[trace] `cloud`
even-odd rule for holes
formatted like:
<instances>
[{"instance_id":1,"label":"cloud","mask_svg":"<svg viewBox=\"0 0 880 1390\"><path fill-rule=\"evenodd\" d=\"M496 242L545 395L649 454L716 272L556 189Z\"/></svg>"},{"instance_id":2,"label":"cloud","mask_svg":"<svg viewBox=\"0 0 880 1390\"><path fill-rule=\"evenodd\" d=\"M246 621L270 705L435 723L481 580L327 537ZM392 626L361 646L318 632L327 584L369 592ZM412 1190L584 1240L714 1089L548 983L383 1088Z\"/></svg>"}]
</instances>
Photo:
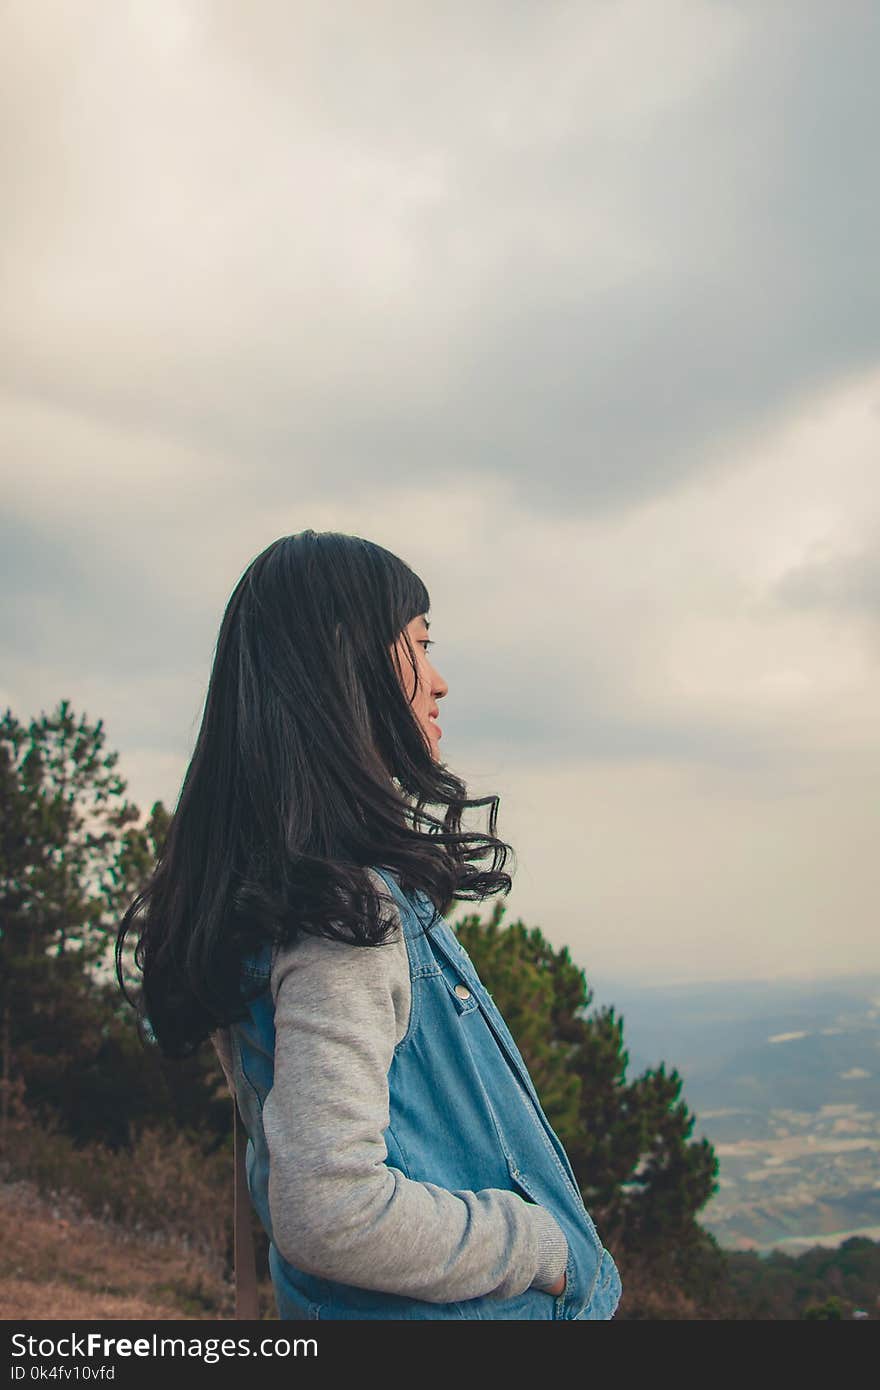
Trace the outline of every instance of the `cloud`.
<instances>
[{"instance_id":1,"label":"cloud","mask_svg":"<svg viewBox=\"0 0 880 1390\"><path fill-rule=\"evenodd\" d=\"M873 463L880 446L880 378L873 372L830 392L709 465L691 484L618 514L552 518L523 506L518 489L501 479L435 480L421 475L402 491L390 479L353 485L343 494L291 474L280 480L238 469L230 456L108 426L32 402L0 397L0 412L18 464L6 491L6 537L16 605L6 616L9 672L20 662L114 673L122 692L131 681L148 683L157 726L174 723L175 680L191 703L206 674L223 607L240 572L271 539L307 526L365 534L403 555L424 576L432 595L437 662L450 684L443 743L453 761L481 752L503 760L543 760L577 748L579 756L616 762L647 757L722 767L773 786L794 786L828 756L862 757L875 721L877 634L859 610L793 605L789 586L819 548L829 566L870 549L868 538L880 529ZM156 677L176 672L164 689L172 704L157 703Z\"/></svg>"},{"instance_id":2,"label":"cloud","mask_svg":"<svg viewBox=\"0 0 880 1390\"><path fill-rule=\"evenodd\" d=\"M366 5L254 4L83 5L59 3L50 26L33 6L13 5L7 19L4 152L11 194L3 257L8 314L0 345L0 369L11 389L137 431L224 451L276 481L293 470L308 487L331 477L339 488L377 474L404 488L420 470L457 478L505 476L535 514L623 507L697 474L717 445L790 408L804 393L865 368L880 352L874 252L880 232L872 137L880 99L867 57L878 23L870 6L774 8L703 3L465 7Z\"/></svg>"},{"instance_id":3,"label":"cloud","mask_svg":"<svg viewBox=\"0 0 880 1390\"><path fill-rule=\"evenodd\" d=\"M221 614L239 573L272 539L308 526L364 534L404 556L429 584L436 662L451 686L443 713L444 753L478 791L500 791L504 828L521 852L514 903L601 972L747 977L877 957L867 904L876 900L871 767L876 753L880 353L876 158L878 13L874 5L663 4L365 4L58 1L51 14L17 0L0 20L0 153L7 190L0 256L0 421L4 459L2 533L9 588L0 628L5 701L24 719L64 697L105 723L137 802L174 804L196 731Z\"/></svg>"},{"instance_id":4,"label":"cloud","mask_svg":"<svg viewBox=\"0 0 880 1390\"><path fill-rule=\"evenodd\" d=\"M875 620L880 619L880 536L873 536L869 545L842 556L820 542L811 547L803 562L782 577L775 588L775 596L795 608L799 607L865 615Z\"/></svg>"}]
</instances>

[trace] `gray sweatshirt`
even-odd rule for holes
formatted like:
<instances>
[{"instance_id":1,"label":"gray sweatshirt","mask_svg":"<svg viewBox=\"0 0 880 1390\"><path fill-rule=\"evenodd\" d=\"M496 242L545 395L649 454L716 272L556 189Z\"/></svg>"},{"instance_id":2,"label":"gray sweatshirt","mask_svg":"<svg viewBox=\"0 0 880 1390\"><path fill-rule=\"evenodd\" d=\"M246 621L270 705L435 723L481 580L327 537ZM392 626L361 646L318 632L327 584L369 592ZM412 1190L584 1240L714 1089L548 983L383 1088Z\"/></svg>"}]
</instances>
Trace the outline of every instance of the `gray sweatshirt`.
<instances>
[{"instance_id":1,"label":"gray sweatshirt","mask_svg":"<svg viewBox=\"0 0 880 1390\"><path fill-rule=\"evenodd\" d=\"M411 990L407 949L396 904L388 904L398 927L387 943L372 948L310 935L274 952L271 978L276 1030L274 1079L262 1111L269 1156L268 1196L274 1243L294 1268L346 1283L442 1303L477 1296L511 1297L529 1287L548 1289L563 1275L569 1254L565 1235L552 1213L509 1189L449 1190L433 1183L412 1180L388 1163L383 1133L390 1121L388 1075L395 1047L408 1030ZM229 1077L228 1039L215 1033L214 1041ZM388 895L377 875L376 888Z\"/></svg>"}]
</instances>

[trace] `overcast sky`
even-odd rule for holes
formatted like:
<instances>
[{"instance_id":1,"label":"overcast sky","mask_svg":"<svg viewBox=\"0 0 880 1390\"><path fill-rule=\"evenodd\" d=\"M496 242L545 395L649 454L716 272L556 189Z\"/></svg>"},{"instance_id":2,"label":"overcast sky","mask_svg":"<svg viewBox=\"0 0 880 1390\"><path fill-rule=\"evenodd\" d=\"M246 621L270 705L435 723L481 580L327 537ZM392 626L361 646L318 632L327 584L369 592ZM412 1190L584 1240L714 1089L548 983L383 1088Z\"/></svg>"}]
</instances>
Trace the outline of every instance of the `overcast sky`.
<instances>
[{"instance_id":1,"label":"overcast sky","mask_svg":"<svg viewBox=\"0 0 880 1390\"><path fill-rule=\"evenodd\" d=\"M238 575L272 539L309 527L366 535L406 558L430 589L433 659L451 687L443 705L443 756L477 794L500 793L499 829L518 850L508 910L570 949L605 1003L615 984L879 970L877 829L880 686L880 190L880 9L873 1L450 0L324 0L7 0L0 21L2 551L5 563L0 702L25 721L69 698L76 712L102 718L135 802L175 804L197 731L219 620Z\"/></svg>"}]
</instances>

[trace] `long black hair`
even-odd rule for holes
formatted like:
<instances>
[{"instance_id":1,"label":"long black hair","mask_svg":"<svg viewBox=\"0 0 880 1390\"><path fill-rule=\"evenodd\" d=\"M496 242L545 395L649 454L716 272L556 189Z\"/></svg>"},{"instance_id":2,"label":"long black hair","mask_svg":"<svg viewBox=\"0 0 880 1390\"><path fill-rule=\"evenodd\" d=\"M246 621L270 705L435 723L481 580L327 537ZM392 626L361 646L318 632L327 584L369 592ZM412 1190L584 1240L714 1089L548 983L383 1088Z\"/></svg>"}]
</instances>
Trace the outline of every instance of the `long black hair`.
<instances>
[{"instance_id":1,"label":"long black hair","mask_svg":"<svg viewBox=\"0 0 880 1390\"><path fill-rule=\"evenodd\" d=\"M306 531L273 541L244 571L228 602L219 631L199 734L155 869L120 921L116 942L116 975L125 997L139 1009L165 1056L182 1058L192 1053L214 1029L244 1016L241 959L268 940L289 944L303 931L374 947L393 931L365 869L390 868L405 890L423 890L442 916L456 898L479 900L512 887L505 865L512 848L496 836L498 796L468 799L465 784L433 756L405 694L392 649L402 637L415 675L415 656L405 627L430 609L429 593L420 578L400 558L369 540L337 533ZM136 931L135 962L143 977L141 997L132 997L125 984L123 958L126 937ZM488 805L488 833L461 830L464 810Z\"/></svg>"}]
</instances>

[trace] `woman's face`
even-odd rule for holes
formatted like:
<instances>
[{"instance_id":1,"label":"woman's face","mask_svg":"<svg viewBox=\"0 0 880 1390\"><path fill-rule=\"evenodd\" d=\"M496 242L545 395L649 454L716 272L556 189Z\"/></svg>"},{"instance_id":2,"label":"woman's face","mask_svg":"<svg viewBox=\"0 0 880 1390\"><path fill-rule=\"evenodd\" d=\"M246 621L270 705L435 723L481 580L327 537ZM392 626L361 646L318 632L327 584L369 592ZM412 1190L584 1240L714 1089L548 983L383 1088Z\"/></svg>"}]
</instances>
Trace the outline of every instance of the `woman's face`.
<instances>
[{"instance_id":1,"label":"woman's face","mask_svg":"<svg viewBox=\"0 0 880 1390\"><path fill-rule=\"evenodd\" d=\"M438 759L438 744L443 731L435 721L438 713L437 701L448 693L448 686L430 662L427 653L432 642L428 637L428 622L423 615L419 615L408 624L405 630L412 644L416 660L416 682L414 687L412 667L403 636L399 637L393 649L402 687L413 708L413 712L424 734L433 758Z\"/></svg>"}]
</instances>

